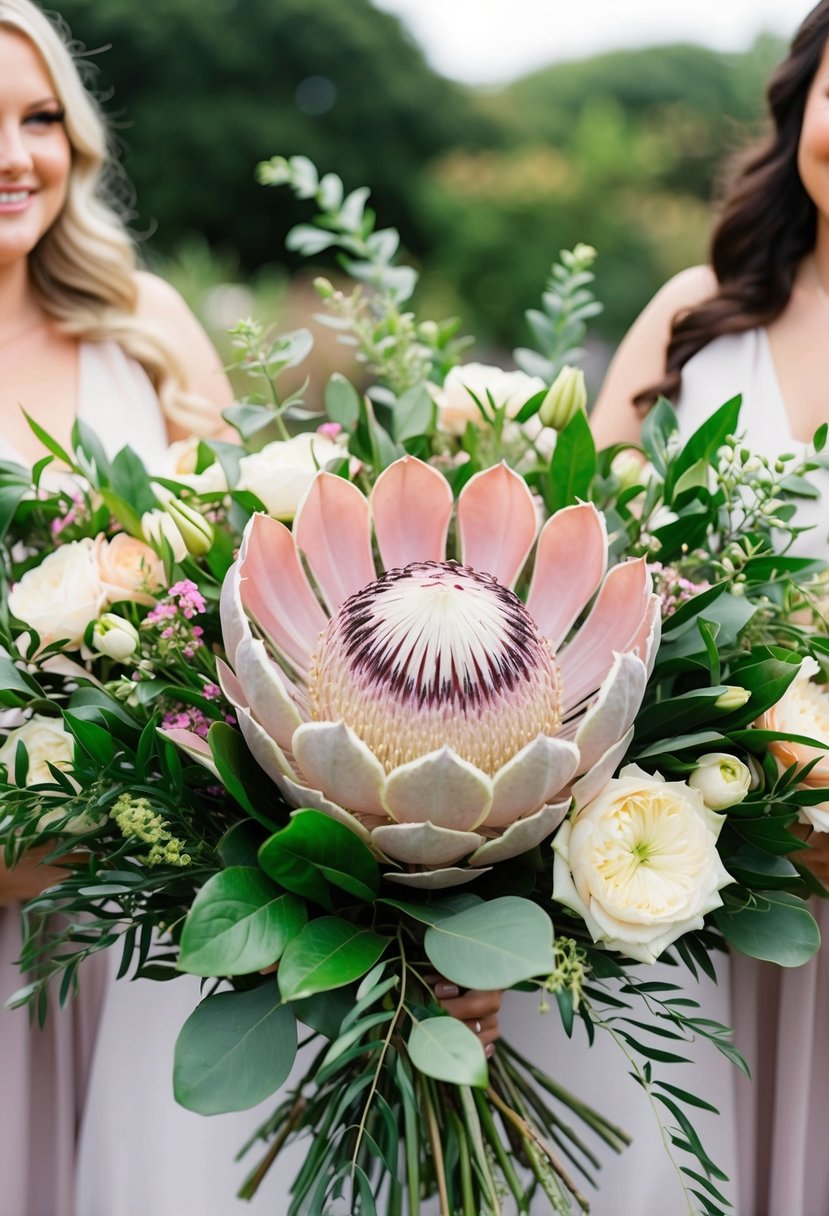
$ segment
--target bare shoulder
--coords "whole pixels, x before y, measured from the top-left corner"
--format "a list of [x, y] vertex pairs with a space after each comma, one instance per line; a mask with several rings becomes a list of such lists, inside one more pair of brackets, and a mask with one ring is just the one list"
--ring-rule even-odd
[[232, 403], [233, 395], [218, 355], [209, 337], [179, 292], [163, 278], [145, 271], [139, 271], [136, 276], [138, 291], [136, 314], [139, 318], [161, 329], [167, 337], [173, 337], [176, 355], [184, 378], [185, 389], [212, 402], [219, 411]]
[[667, 281], [653, 299], [651, 305], [669, 312], [672, 318], [677, 312], [695, 307], [716, 294], [718, 284], [713, 269], [707, 265], [698, 265], [682, 271]]
[[660, 381], [665, 372], [666, 358], [673, 319], [679, 314], [694, 308], [717, 293], [717, 280], [710, 266], [699, 265], [683, 271], [667, 281], [651, 300], [633, 324], [617, 350], [591, 416], [591, 422], [597, 442], [602, 446], [618, 442], [637, 443], [643, 415], [634, 407], [634, 397]]
[[136, 280], [138, 291], [136, 312], [139, 317], [146, 320], [172, 321], [197, 323], [190, 309], [178, 291], [168, 282], [159, 276], [147, 271], [136, 271]]

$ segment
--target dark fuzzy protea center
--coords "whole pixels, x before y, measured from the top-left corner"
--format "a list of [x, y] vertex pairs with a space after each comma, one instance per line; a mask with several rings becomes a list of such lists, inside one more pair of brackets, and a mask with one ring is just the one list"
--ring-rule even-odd
[[393, 570], [348, 598], [331, 621], [315, 657], [311, 683], [312, 709], [317, 720], [343, 720], [366, 742], [388, 770], [445, 745], [486, 772], [494, 772], [539, 733], [555, 734], [560, 720], [560, 681], [557, 666], [529, 613], [516, 595], [489, 575], [452, 562], [424, 562]]

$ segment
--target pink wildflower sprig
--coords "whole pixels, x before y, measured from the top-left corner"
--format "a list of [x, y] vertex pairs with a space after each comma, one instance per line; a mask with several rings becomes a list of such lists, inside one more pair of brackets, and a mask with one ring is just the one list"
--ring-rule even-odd
[[695, 582], [681, 575], [678, 570], [670, 565], [666, 566], [659, 562], [650, 562], [648, 568], [653, 579], [654, 589], [660, 597], [663, 620], [673, 614], [684, 603], [709, 588], [711, 584], [707, 581]]
[[166, 659], [177, 653], [190, 660], [203, 645], [204, 628], [191, 623], [194, 617], [206, 611], [206, 602], [193, 580], [183, 579], [171, 586], [166, 597], [149, 612], [144, 622], [144, 627], [163, 626], [159, 633], [159, 642], [167, 644], [161, 647], [161, 658]]

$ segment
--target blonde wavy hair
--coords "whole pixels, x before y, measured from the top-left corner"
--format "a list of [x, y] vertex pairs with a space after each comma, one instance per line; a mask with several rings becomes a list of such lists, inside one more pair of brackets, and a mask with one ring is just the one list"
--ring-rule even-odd
[[56, 221], [29, 256], [31, 282], [41, 304], [66, 333], [91, 342], [113, 340], [145, 369], [153, 384], [165, 417], [188, 431], [203, 434], [222, 425], [213, 404], [183, 389], [184, 377], [174, 351], [161, 331], [136, 315], [138, 296], [136, 249], [121, 218], [107, 196], [106, 173], [111, 164], [106, 126], [95, 102], [85, 88], [68, 43], [32, 0], [0, 0], [0, 26], [26, 37], [42, 57], [65, 115], [65, 127], [73, 155], [66, 202]]

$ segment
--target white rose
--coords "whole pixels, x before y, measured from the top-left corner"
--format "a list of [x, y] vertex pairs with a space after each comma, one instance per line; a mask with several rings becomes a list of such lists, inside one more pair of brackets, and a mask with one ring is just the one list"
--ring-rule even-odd
[[188, 485], [198, 494], [227, 491], [227, 481], [221, 464], [216, 460], [200, 473], [196, 473], [199, 443], [198, 437], [191, 437], [170, 445], [167, 454], [168, 475], [173, 479]]
[[9, 733], [0, 748], [0, 762], [6, 766], [10, 783], [15, 784], [15, 764], [18, 744], [22, 743], [25, 747], [29, 762], [25, 786], [54, 781], [48, 766], [48, 762], [62, 770], [71, 769], [74, 759], [74, 739], [65, 729], [60, 719], [35, 714], [21, 726]]
[[722, 905], [719, 889], [733, 881], [723, 866], [715, 845], [724, 820], [705, 806], [701, 793], [682, 782], [670, 782], [630, 764], [617, 779], [611, 779], [599, 795], [561, 826], [555, 839], [554, 899], [581, 915], [593, 939], [642, 962], [653, 963], [670, 944], [685, 933], [702, 928], [704, 915]]
[[688, 778], [688, 783], [691, 787], [700, 791], [707, 806], [714, 811], [722, 811], [743, 801], [749, 790], [752, 778], [748, 766], [730, 754], [717, 752], [705, 754], [698, 759], [697, 766]]
[[520, 371], [507, 372], [499, 368], [478, 363], [453, 367], [447, 375], [442, 387], [434, 390], [433, 395], [438, 407], [438, 426], [442, 431], [458, 436], [462, 435], [468, 421], [479, 427], [486, 424], [470, 392], [480, 400], [485, 409], [490, 410], [489, 394], [497, 407], [506, 406], [507, 417], [513, 418], [529, 398], [547, 387], [539, 377], [532, 377]]
[[276, 441], [266, 445], [260, 452], [241, 458], [239, 466], [240, 477], [237, 488], [252, 492], [262, 501], [269, 515], [280, 520], [291, 520], [317, 471], [333, 460], [341, 459], [347, 455], [343, 446], [318, 433], [302, 433], [286, 441]]
[[99, 574], [95, 542], [88, 537], [62, 546], [50, 554], [36, 567], [26, 572], [8, 596], [9, 609], [13, 615], [38, 632], [42, 647], [58, 640], [65, 640], [69, 649], [79, 648], [85, 631], [90, 622], [96, 619], [108, 596]]
[[168, 542], [172, 550], [174, 562], [181, 563], [188, 554], [188, 550], [180, 531], [169, 514], [164, 510], [156, 508], [142, 514], [141, 525], [143, 536], [147, 542], [160, 552], [162, 545], [162, 539]]

